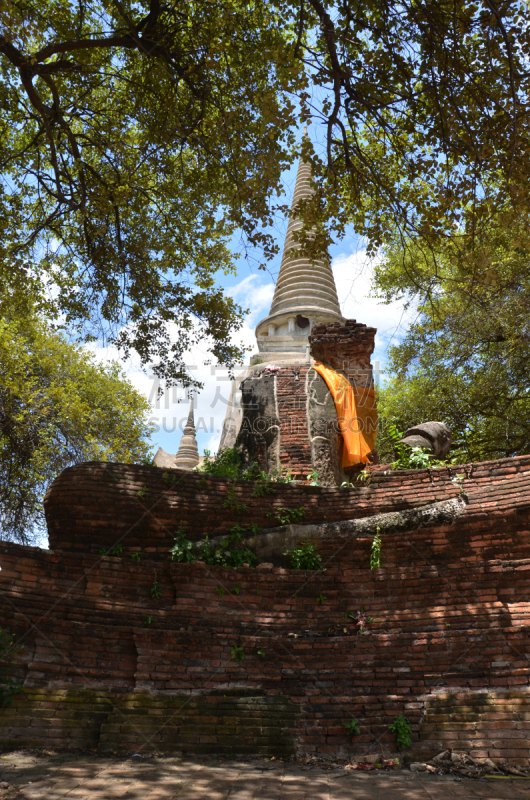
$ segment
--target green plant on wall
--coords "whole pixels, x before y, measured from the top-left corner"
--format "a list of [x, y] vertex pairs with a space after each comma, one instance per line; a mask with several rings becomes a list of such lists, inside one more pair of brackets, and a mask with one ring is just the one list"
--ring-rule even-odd
[[280, 526], [299, 523], [302, 522], [305, 517], [305, 509], [303, 505], [297, 508], [290, 509], [279, 506], [273, 515], [273, 512], [269, 512], [265, 515], [270, 518], [274, 516], [274, 518]]
[[422, 447], [411, 447], [402, 441], [403, 433], [398, 430], [396, 425], [392, 423], [388, 426], [388, 435], [392, 441], [397, 458], [392, 464], [392, 469], [423, 469], [431, 467], [444, 466], [448, 462], [435, 459], [434, 455]]
[[192, 564], [197, 558], [195, 552], [195, 543], [189, 540], [186, 534], [180, 526], [177, 531], [177, 535], [174, 540], [174, 545], [169, 551], [172, 560], [178, 562]]
[[155, 569], [154, 574], [154, 580], [150, 591], [152, 599], [160, 599], [162, 592], [161, 586], [157, 579], [157, 572]]
[[376, 535], [372, 542], [370, 556], [370, 568], [371, 570], [380, 568], [381, 556], [381, 548], [380, 527], [377, 527], [376, 531]]
[[353, 738], [353, 736], [360, 734], [359, 719], [354, 718], [349, 722], [343, 724], [346, 729], [346, 734], [349, 738]]
[[354, 620], [359, 633], [363, 634], [369, 625], [375, 621], [373, 617], [367, 615], [367, 614], [362, 607], [359, 611], [350, 611], [346, 612], [346, 616]]
[[98, 552], [100, 556], [113, 556], [117, 557], [121, 556], [123, 551], [123, 547], [120, 543], [111, 548], [104, 548], [106, 547], [99, 548]]
[[309, 541], [300, 541], [296, 547], [285, 551], [283, 555], [287, 557], [290, 568], [294, 569], [315, 570], [325, 571], [322, 564], [322, 558], [317, 551], [317, 545], [313, 544]]
[[223, 508], [233, 511], [238, 514], [246, 512], [248, 509], [247, 505], [243, 503], [238, 503], [237, 499], [237, 495], [235, 486], [228, 487], [226, 498], [223, 504]]
[[264, 479], [257, 482], [253, 490], [252, 495], [253, 498], [262, 497], [268, 495], [273, 495], [277, 494], [277, 489], [273, 486], [271, 481], [267, 475], [267, 479]]
[[308, 485], [315, 486], [320, 486], [318, 472], [313, 468], [310, 473], [306, 476], [306, 478]]
[[208, 449], [204, 449], [204, 460], [202, 465], [196, 468], [196, 471], [214, 476], [235, 479], [240, 477], [241, 467], [241, 453], [235, 448], [227, 448], [220, 450], [214, 457]]
[[232, 659], [237, 662], [243, 662], [245, 659], [245, 655], [243, 647], [239, 646], [233, 646], [230, 651]]
[[261, 528], [253, 523], [247, 528], [236, 525], [230, 529], [230, 534], [217, 542], [210, 542], [207, 537], [198, 544], [189, 540], [184, 531], [180, 528], [173, 547], [169, 551], [172, 560], [190, 564], [198, 560], [213, 566], [224, 566], [239, 567], [245, 564], [252, 566], [256, 563], [257, 559], [254, 553], [242, 542], [244, 533], [249, 532], [255, 535]]
[[177, 482], [177, 476], [174, 474], [169, 473], [171, 472], [164, 471], [162, 475], [162, 479], [165, 484], [168, 488], [172, 488], [176, 486]]
[[5, 629], [0, 628], [0, 707], [5, 707], [10, 705], [13, 696], [22, 691], [20, 684], [13, 680], [12, 674], [16, 665], [16, 655], [24, 648], [21, 646], [14, 646], [15, 636]]
[[406, 717], [400, 713], [389, 727], [390, 731], [396, 734], [398, 748], [402, 750], [411, 746], [411, 727]]

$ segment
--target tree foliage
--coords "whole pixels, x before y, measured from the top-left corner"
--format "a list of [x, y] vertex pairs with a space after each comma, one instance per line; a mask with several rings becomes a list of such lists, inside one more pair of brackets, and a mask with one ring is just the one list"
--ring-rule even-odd
[[63, 335], [52, 330], [35, 316], [31, 307], [27, 312], [5, 315], [0, 322], [0, 526], [2, 538], [28, 543], [38, 534], [43, 522], [42, 498], [51, 481], [61, 470], [75, 463], [90, 460], [133, 462], [149, 456], [150, 446], [146, 440], [151, 430], [146, 421], [150, 405], [132, 386], [115, 364], [99, 365], [86, 353], [69, 343]]
[[347, 0], [337, 3], [303, 0], [298, 3], [300, 28], [306, 32], [299, 54], [323, 95], [321, 109], [327, 128], [326, 154], [322, 166], [322, 215], [332, 216], [333, 225], [340, 233], [351, 222], [373, 250], [387, 240], [388, 228], [419, 237], [434, 247], [454, 234], [455, 229], [486, 233], [493, 215], [503, 211], [507, 225], [528, 208], [527, 178], [530, 144], [528, 118], [529, 61], [530, 45], [529, 10], [527, 2], [486, 0], [406, 0], [396, 3], [391, 0]]
[[[228, 240], [237, 228], [268, 257], [276, 251], [269, 233], [281, 172], [291, 161], [298, 122], [316, 120], [326, 128], [324, 151], [315, 153], [308, 138], [302, 148], [314, 163], [317, 194], [301, 206], [307, 228], [299, 236], [311, 251], [327, 244], [324, 229], [309, 237], [308, 228], [325, 219], [338, 236], [352, 223], [373, 250], [385, 241], [389, 226], [405, 235], [419, 236], [434, 249], [459, 230], [484, 239], [494, 216], [508, 229], [528, 208], [528, 91], [530, 44], [529, 8], [524, 0], [340, 0], [195, 0], [185, 3], [169, 0], [6, 0], [0, 2], [0, 175], [0, 279], [23, 287], [31, 269], [57, 288], [46, 302], [86, 333], [111, 332], [124, 351], [133, 346], [146, 363], [154, 361], [159, 375], [187, 379], [182, 355], [194, 340], [208, 338], [213, 356], [229, 364], [242, 353], [229, 339], [240, 323], [241, 309], [216, 286], [216, 272], [234, 268]], [[520, 234], [528, 242], [528, 226]]]
[[[391, 349], [391, 379], [381, 394], [379, 407], [384, 429], [392, 419], [401, 430], [427, 420], [442, 420], [450, 426], [455, 443], [450, 457], [465, 461], [511, 456], [530, 452], [530, 282], [528, 251], [521, 246], [517, 227], [510, 231], [500, 227], [490, 231], [486, 244], [477, 240], [467, 254], [462, 246], [451, 243], [433, 253], [417, 242], [386, 249], [386, 256], [376, 269], [376, 289], [385, 300], [400, 296], [417, 305], [418, 316], [401, 343]], [[384, 434], [380, 444], [388, 449]]]
[[0, 204], [3, 226], [0, 258], [5, 282], [23, 284], [30, 264], [58, 289], [47, 303], [96, 336], [109, 329], [125, 352], [133, 346], [146, 362], [158, 362], [158, 374], [188, 379], [181, 356], [195, 340], [209, 338], [212, 353], [222, 363], [230, 363], [242, 350], [230, 343], [230, 334], [239, 327], [241, 310], [216, 284], [215, 272], [233, 270], [233, 260], [226, 241], [236, 228], [242, 228], [253, 243], [261, 242], [268, 253], [273, 245], [256, 227], [272, 219], [267, 197], [278, 184], [292, 138], [293, 104], [286, 91], [297, 90], [300, 69], [288, 59], [288, 35], [282, 31], [273, 8], [266, 3], [199, 0], [190, 3], [105, 0], [42, 0], [7, 0], [0, 5], [0, 171], [3, 177]]

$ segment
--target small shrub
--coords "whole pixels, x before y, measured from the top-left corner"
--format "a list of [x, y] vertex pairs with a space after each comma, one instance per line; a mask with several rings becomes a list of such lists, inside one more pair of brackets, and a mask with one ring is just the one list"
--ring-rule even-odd
[[140, 552], [136, 551], [130, 553], [130, 557], [133, 561], [138, 562], [140, 562], [141, 558], [141, 556]]
[[327, 598], [327, 597], [321, 593], [317, 598], [317, 603], [322, 606]]
[[393, 441], [395, 451], [397, 458], [392, 465], [392, 469], [423, 469], [436, 466], [444, 466], [447, 462], [436, 459], [432, 453], [425, 449], [420, 447], [411, 447], [401, 441], [403, 434], [397, 428], [396, 424], [390, 424], [388, 429], [390, 437]]
[[109, 551], [112, 556], [118, 557], [122, 555], [123, 551], [123, 547], [121, 544], [117, 544]]
[[180, 528], [178, 534], [175, 539], [175, 543], [169, 551], [171, 556], [171, 560], [183, 563], [193, 563], [196, 559], [194, 543], [189, 540], [184, 532]]
[[322, 559], [317, 550], [317, 546], [308, 541], [301, 541], [296, 548], [286, 550], [283, 554], [288, 558], [289, 565], [292, 569], [315, 570], [320, 570], [325, 571], [322, 565]]
[[294, 484], [296, 482], [294, 477], [290, 469], [284, 467], [280, 467], [280, 469], [273, 472], [271, 476], [271, 480], [278, 483], [290, 484]]
[[210, 451], [206, 449], [204, 451], [205, 458], [203, 464], [196, 471], [219, 477], [235, 479], [240, 477], [241, 465], [241, 453], [235, 448], [227, 448], [219, 451], [213, 458]]
[[147, 494], [147, 486], [143, 485], [140, 490], [138, 490], [136, 494], [139, 499], [143, 499]]
[[263, 480], [263, 481], [256, 484], [252, 493], [252, 497], [262, 497], [266, 495], [273, 495], [277, 494], [277, 489], [273, 486], [271, 481], [267, 481]]
[[250, 481], [266, 481], [270, 482], [271, 479], [268, 473], [264, 471], [260, 468], [258, 464], [254, 463], [248, 467], [242, 470], [240, 477], [245, 480]]
[[393, 723], [389, 727], [390, 731], [396, 734], [397, 742], [398, 749], [405, 749], [411, 746], [411, 727], [406, 717], [402, 713], [395, 718]]

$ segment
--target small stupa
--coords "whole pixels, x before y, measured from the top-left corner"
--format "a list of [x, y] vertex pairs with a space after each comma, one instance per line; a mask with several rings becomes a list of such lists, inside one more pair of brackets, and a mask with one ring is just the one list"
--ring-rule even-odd
[[154, 458], [155, 465], [160, 467], [190, 470], [197, 466], [200, 462], [195, 428], [194, 417], [193, 400], [191, 400], [189, 413], [188, 417], [179, 446], [178, 451], [175, 455], [168, 454], [160, 446]]

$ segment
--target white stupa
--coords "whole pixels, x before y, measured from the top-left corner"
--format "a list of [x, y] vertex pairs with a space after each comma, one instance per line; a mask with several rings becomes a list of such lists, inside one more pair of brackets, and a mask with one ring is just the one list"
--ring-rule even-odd
[[327, 254], [313, 261], [303, 252], [294, 239], [295, 233], [302, 229], [303, 223], [296, 212], [300, 201], [313, 197], [314, 191], [311, 182], [311, 164], [300, 159], [280, 270], [269, 315], [258, 323], [256, 330], [259, 353], [252, 359], [263, 358], [263, 354], [273, 354], [276, 361], [291, 360], [292, 354], [306, 354], [309, 334], [315, 322], [327, 322], [342, 321], [338, 298], [330, 260]]
[[191, 403], [188, 417], [179, 446], [178, 451], [175, 455], [168, 454], [160, 446], [154, 458], [154, 462], [156, 466], [168, 468], [175, 468], [187, 470], [191, 470], [200, 463], [194, 420], [193, 399]]
[[329, 255], [324, 253], [320, 258], [312, 260], [295, 241], [294, 234], [302, 228], [303, 223], [298, 214], [298, 207], [301, 200], [311, 198], [315, 191], [311, 183], [311, 164], [300, 158], [280, 269], [271, 307], [268, 316], [261, 320], [256, 327], [258, 352], [250, 358], [250, 367], [239, 375], [234, 383], [228, 405], [219, 448], [233, 447], [241, 422], [241, 411], [236, 400], [241, 381], [261, 370], [268, 364], [276, 364], [280, 366], [305, 364], [310, 362], [308, 338], [314, 324], [318, 322], [343, 322], [343, 317], [341, 313]]

